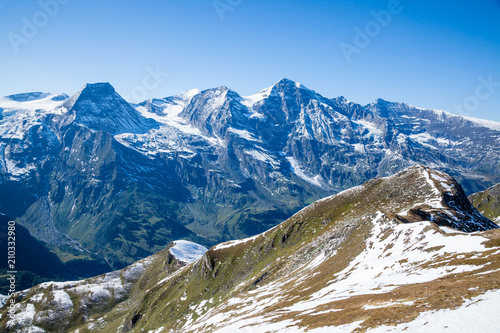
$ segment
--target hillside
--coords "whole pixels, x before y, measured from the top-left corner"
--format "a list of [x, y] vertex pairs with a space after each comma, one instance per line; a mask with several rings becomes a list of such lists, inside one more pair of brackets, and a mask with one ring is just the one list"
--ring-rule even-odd
[[493, 186], [484, 191], [469, 196], [469, 199], [472, 203], [481, 214], [490, 219], [497, 224], [500, 224], [500, 183]]
[[[0, 328], [8, 332], [20, 331], [43, 332], [264, 332], [272, 331], [305, 332], [366, 331], [417, 330], [424, 324], [437, 331], [446, 329], [475, 328], [475, 332], [490, 332], [500, 329], [500, 322], [491, 314], [500, 297], [500, 232], [493, 223], [479, 214], [465, 198], [465, 194], [458, 183], [446, 174], [420, 166], [414, 166], [390, 177], [373, 179], [359, 186], [315, 202], [276, 227], [250, 238], [223, 243], [211, 248], [198, 260], [190, 264], [179, 263], [169, 248], [119, 271], [82, 281], [62, 283], [45, 283], [17, 295], [16, 315], [10, 321], [2, 308]], [[479, 231], [471, 234], [463, 231]]]

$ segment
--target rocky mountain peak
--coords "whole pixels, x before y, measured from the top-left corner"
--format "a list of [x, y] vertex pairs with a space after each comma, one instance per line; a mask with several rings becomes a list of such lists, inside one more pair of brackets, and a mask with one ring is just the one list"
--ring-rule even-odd
[[155, 121], [144, 117], [118, 94], [112, 86], [108, 83], [95, 83], [85, 85], [81, 90], [66, 101], [63, 105], [68, 111], [68, 115], [74, 115], [76, 123], [83, 125], [93, 130], [104, 131], [114, 135], [125, 133], [141, 134], [159, 126]]
[[283, 78], [275, 84], [271, 88], [270, 96], [277, 95], [281, 96], [283, 98], [290, 98], [295, 96], [304, 94], [305, 95], [314, 95], [316, 98], [316, 93], [312, 90], [303, 85], [302, 84], [286, 78]]
[[414, 165], [400, 172], [393, 176], [387, 178], [388, 183], [393, 187], [402, 187], [415, 188], [412, 192], [413, 195], [418, 195], [419, 201], [403, 209], [398, 213], [388, 213], [386, 215], [401, 223], [419, 222], [423, 220], [433, 222], [440, 226], [446, 226], [464, 232], [484, 231], [498, 228], [497, 225], [479, 213], [468, 200], [464, 191], [460, 185], [450, 176], [446, 173], [431, 169], [421, 165]]

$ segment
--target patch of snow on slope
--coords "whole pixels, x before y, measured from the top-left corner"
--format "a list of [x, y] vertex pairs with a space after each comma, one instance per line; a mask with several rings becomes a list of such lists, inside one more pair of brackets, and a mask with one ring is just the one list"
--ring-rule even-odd
[[365, 149], [364, 144], [360, 143], [359, 143], [352, 145], [354, 146], [354, 150], [361, 153], [365, 153]]
[[220, 329], [216, 329], [213, 333], [232, 333], [236, 332], [241, 333], [274, 332], [293, 333], [339, 333], [352, 332], [359, 327], [360, 322], [355, 322], [350, 324], [333, 327], [326, 327], [311, 329], [302, 327], [294, 326], [294, 322], [291, 320], [287, 320], [271, 323], [268, 318], [260, 317], [251, 318], [242, 320]]
[[291, 164], [292, 170], [297, 176], [311, 184], [315, 185], [319, 187], [322, 187], [321, 183], [321, 179], [322, 179], [320, 175], [317, 175], [314, 177], [307, 176], [304, 170], [306, 170], [306, 168], [302, 168], [299, 163], [300, 162], [296, 161], [293, 157], [286, 157], [286, 158], [289, 162]]
[[[16, 309], [16, 314], [10, 317], [9, 321], [7, 323], [7, 328], [13, 328], [17, 326], [25, 327], [29, 327], [32, 325], [34, 318], [36, 314], [36, 310], [34, 304], [28, 303], [24, 307], [20, 304], [15, 305], [14, 309]], [[45, 332], [42, 330], [35, 330], [31, 331], [28, 332]], [[22, 307], [22, 311], [17, 311]], [[36, 326], [32, 328], [37, 328]]]
[[61, 290], [54, 290], [52, 293], [55, 302], [58, 303], [59, 307], [65, 309], [71, 309], [73, 306], [73, 302], [72, 302], [70, 297], [65, 291]]
[[190, 89], [176, 96], [186, 101], [190, 101], [194, 96], [198, 95], [201, 91], [198, 89]]
[[255, 137], [254, 135], [246, 130], [241, 130], [230, 127], [229, 126], [228, 131], [235, 134], [244, 139], [248, 141], [261, 142], [263, 142]]
[[242, 99], [241, 104], [242, 104], [250, 108], [252, 108], [254, 104], [255, 104], [269, 97], [273, 87], [269, 87], [260, 91], [253, 95], [247, 96], [243, 96]]
[[383, 132], [383, 131], [377, 128], [373, 123], [363, 120], [355, 120], [357, 121], [352, 121], [359, 125], [365, 128], [369, 131], [368, 135], [373, 136], [382, 136]]
[[493, 121], [481, 119], [470, 117], [462, 117], [480, 126], [488, 128], [493, 130], [500, 131], [500, 122]]
[[431, 178], [431, 172], [423, 168], [422, 169], [422, 174], [424, 177], [427, 183], [431, 188], [433, 193], [433, 196], [425, 203], [433, 207], [438, 208], [444, 208], [441, 203], [442, 199], [441, 197], [441, 193], [437, 187], [436, 186], [434, 182]]
[[500, 322], [498, 319], [498, 305], [500, 302], [500, 290], [495, 290], [476, 297], [466, 302], [457, 309], [446, 309], [421, 313], [417, 318], [408, 323], [404, 323], [393, 326], [381, 326], [370, 330], [370, 333], [397, 332], [414, 333], [427, 331], [424, 327], [428, 327], [429, 331], [438, 332], [500, 332]]
[[[146, 138], [145, 141], [152, 141], [156, 140], [155, 132], [156, 133], [167, 136], [166, 135], [174, 130], [178, 130], [183, 134], [191, 136], [198, 136], [211, 143], [216, 145], [223, 146], [224, 142], [220, 139], [215, 137], [208, 137], [202, 134], [202, 132], [197, 128], [188, 123], [178, 115], [181, 110], [177, 109], [173, 111], [168, 109], [167, 114], [161, 115], [149, 112], [145, 107], [139, 106], [135, 108], [143, 117], [150, 118], [165, 126], [160, 126], [160, 129], [156, 132], [151, 131], [141, 136]], [[117, 139], [123, 141], [123, 137], [117, 136]]]
[[257, 150], [252, 149], [250, 150], [243, 150], [246, 154], [251, 156], [255, 159], [266, 163], [269, 163], [275, 167], [279, 167], [280, 163], [275, 159], [271, 156], [261, 151], [257, 151]]
[[426, 147], [433, 149], [437, 149], [437, 148], [429, 143], [435, 140], [437, 140], [427, 132], [423, 132], [423, 133], [409, 135], [409, 138], [416, 141], [417, 142]]
[[444, 117], [451, 118], [460, 118], [465, 119], [474, 123], [479, 126], [485, 127], [493, 130], [500, 131], [500, 122], [488, 120], [465, 116], [458, 115], [445, 111], [441, 110], [429, 109], [417, 107], [414, 106], [416, 109], [426, 111], [430, 111], [434, 113], [442, 118]]
[[222, 243], [219, 244], [214, 247], [213, 250], [220, 250], [228, 248], [235, 246], [239, 244], [243, 244], [254, 240], [260, 236], [266, 233], [267, 231], [262, 234], [259, 234], [254, 236], [239, 240], [235, 240], [229, 241]]
[[202, 257], [208, 249], [203, 246], [199, 244], [183, 240], [174, 241], [174, 246], [168, 250], [177, 260], [184, 262], [190, 263], [195, 261]]
[[[306, 307], [309, 308], [358, 295], [383, 293], [391, 291], [401, 285], [431, 281], [450, 274], [455, 274], [475, 270], [481, 267], [468, 265], [456, 266], [447, 265], [447, 256], [462, 253], [468, 253], [486, 250], [483, 244], [487, 239], [478, 235], [464, 234], [458, 234], [448, 235], [437, 230], [431, 228], [432, 224], [428, 222], [420, 222], [408, 224], [393, 224], [382, 221], [383, 214], [379, 212], [377, 217], [373, 221], [373, 229], [371, 237], [366, 240], [367, 248], [341, 272], [337, 274], [327, 287], [315, 293], [309, 301], [301, 302], [289, 308], [292, 311]], [[427, 267], [420, 267], [422, 263], [434, 262]]]

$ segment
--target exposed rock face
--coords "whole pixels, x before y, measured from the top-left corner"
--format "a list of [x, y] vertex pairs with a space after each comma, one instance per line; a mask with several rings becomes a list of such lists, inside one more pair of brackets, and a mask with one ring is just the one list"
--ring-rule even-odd
[[[397, 325], [400, 331], [408, 325], [418, 325], [412, 321], [421, 315], [427, 316], [429, 325], [442, 329], [443, 320], [429, 314], [441, 311], [474, 311], [471, 303], [481, 311], [485, 311], [500, 298], [500, 229], [468, 234], [434, 224], [459, 226], [464, 230], [486, 230], [496, 227], [463, 201], [460, 187], [449, 175], [420, 166], [413, 166], [391, 177], [373, 179], [359, 186], [315, 202], [276, 227], [250, 238], [222, 243], [211, 248], [198, 260], [184, 267], [178, 258], [189, 256], [172, 250], [183, 243], [174, 242], [166, 249], [123, 270], [79, 282], [47, 283], [15, 295], [18, 301], [12, 318], [6, 317], [6, 306], [1, 311], [0, 329], [7, 332], [165, 332], [178, 331], [187, 332], [262, 331], [294, 329], [300, 332], [314, 328], [360, 330]], [[484, 326], [493, 332], [499, 328], [497, 321]], [[418, 208], [427, 213], [413, 214]], [[407, 218], [400, 224], [395, 218]], [[50, 308], [60, 310], [51, 313]]]
[[127, 102], [117, 94], [113, 87], [108, 83], [98, 83], [94, 84], [88, 84], [79, 92], [66, 101], [63, 105], [68, 111], [69, 116], [73, 116], [75, 123], [80, 124], [90, 129], [98, 131], [104, 131], [114, 135], [125, 133], [139, 134], [143, 134], [154, 128], [158, 128], [158, 124], [154, 120], [144, 117]]

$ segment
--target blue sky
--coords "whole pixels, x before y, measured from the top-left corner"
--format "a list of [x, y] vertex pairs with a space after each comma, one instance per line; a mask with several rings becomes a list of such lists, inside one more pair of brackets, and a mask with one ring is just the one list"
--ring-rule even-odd
[[[469, 116], [500, 121], [500, 0], [466, 1], [390, 1], [206, 0], [119, 0], [51, 0], [31, 1], [0, 0], [0, 95], [31, 91], [65, 92], [71, 95], [88, 82], [108, 81], [127, 99], [165, 97], [193, 88], [204, 89], [225, 85], [243, 95], [249, 95], [273, 84], [283, 77], [298, 81], [327, 97], [343, 96], [364, 105], [378, 98], [444, 110]], [[374, 13], [389, 13], [390, 17], [382, 14], [378, 22]]]

